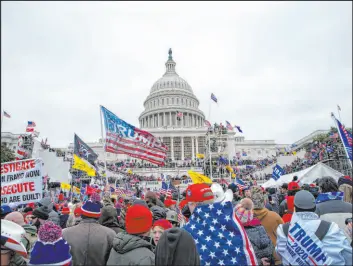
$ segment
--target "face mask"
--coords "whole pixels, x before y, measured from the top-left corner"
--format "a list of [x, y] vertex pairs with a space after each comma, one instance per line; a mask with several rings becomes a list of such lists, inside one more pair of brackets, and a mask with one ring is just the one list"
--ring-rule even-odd
[[190, 218], [191, 214], [190, 210], [188, 205], [185, 205], [182, 210], [182, 214], [187, 218]]

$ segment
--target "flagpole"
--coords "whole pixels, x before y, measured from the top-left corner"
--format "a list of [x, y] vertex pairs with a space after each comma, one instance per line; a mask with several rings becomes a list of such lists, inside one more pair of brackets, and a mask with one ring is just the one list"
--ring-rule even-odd
[[[350, 163], [352, 169], [352, 161], [350, 160], [348, 152], [344, 145], [343, 139], [338, 125], [337, 120], [334, 115], [335, 114], [331, 113], [331, 116], [334, 121], [335, 124], [341, 139], [342, 144], [346, 154], [347, 158]], [[342, 123], [341, 120], [340, 122]]]
[[102, 117], [103, 115], [102, 110], [102, 106], [100, 106], [100, 117], [101, 127], [101, 131], [102, 145], [104, 153], [104, 166], [106, 178], [107, 185], [108, 183], [107, 167], [106, 160], [106, 151], [105, 147], [106, 143], [106, 138], [104, 138], [103, 131], [103, 121]]
[[3, 114], [3, 112], [5, 111], [1, 110], [1, 132], [3, 132], [3, 127], [2, 126], [4, 117]]
[[338, 114], [340, 122], [342, 123], [341, 117], [340, 114], [340, 110], [341, 110], [339, 105], [337, 105]]
[[[210, 135], [211, 133], [209, 129], [208, 130], [208, 134], [207, 132], [208, 138], [208, 144], [209, 156], [210, 172], [210, 176], [211, 180], [213, 180], [212, 175], [212, 159], [211, 150], [210, 139], [211, 141]], [[209, 112], [208, 119], [209, 123], [211, 123], [211, 114], [212, 100], [210, 100], [209, 108]]]

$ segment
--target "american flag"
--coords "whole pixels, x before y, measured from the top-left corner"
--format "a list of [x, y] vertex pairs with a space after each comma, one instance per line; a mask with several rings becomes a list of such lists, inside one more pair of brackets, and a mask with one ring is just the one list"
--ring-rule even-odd
[[248, 238], [244, 228], [240, 222], [238, 217], [233, 213], [233, 208], [231, 202], [224, 202], [220, 203], [197, 206], [192, 215], [189, 221], [183, 228], [191, 234], [194, 239], [200, 258], [200, 265], [257, 265], [256, 257], [252, 246]]
[[32, 127], [26, 127], [26, 132], [34, 132], [34, 128]]
[[233, 126], [227, 121], [226, 122], [226, 126], [228, 130], [233, 130]]
[[204, 123], [209, 129], [211, 127], [211, 123], [207, 120], [205, 120]]
[[28, 121], [28, 123], [27, 127], [35, 127], [36, 125], [36, 123], [32, 121]]
[[162, 181], [162, 188], [159, 190], [159, 194], [163, 194], [167, 196], [165, 197], [172, 197], [172, 189], [170, 189], [166, 182]]
[[125, 154], [135, 158], [146, 160], [152, 163], [160, 166], [164, 165], [167, 154], [168, 147], [148, 132], [137, 128], [129, 124], [102, 106], [100, 106], [103, 114], [106, 134], [106, 144], [105, 149], [107, 152], [119, 154]]
[[329, 135], [329, 137], [334, 139], [338, 138], [338, 133], [334, 133], [332, 131]]
[[178, 221], [180, 225], [184, 220], [184, 215], [182, 214], [180, 209], [178, 208], [176, 208], [176, 212], [178, 216]]
[[3, 115], [8, 118], [11, 118], [10, 114], [9, 114], [5, 111], [3, 111]]
[[177, 117], [181, 118], [182, 116], [183, 118], [183, 113], [181, 112], [177, 112]]
[[217, 103], [218, 103], [218, 101], [216, 97], [212, 92], [211, 94], [211, 100], [212, 100]]
[[115, 194], [116, 192], [117, 196], [122, 197], [130, 197], [134, 195], [134, 192], [130, 190], [123, 189], [118, 187], [118, 188], [115, 189]]
[[236, 178], [235, 180], [235, 184], [237, 185], [239, 189], [243, 190], [243, 189], [247, 188], [247, 187], [243, 180], [239, 178]]
[[352, 161], [352, 134], [348, 131], [347, 130], [344, 125], [342, 125], [340, 121], [334, 117], [334, 118], [336, 121], [338, 128], [340, 134], [341, 140], [347, 153], [347, 157]]

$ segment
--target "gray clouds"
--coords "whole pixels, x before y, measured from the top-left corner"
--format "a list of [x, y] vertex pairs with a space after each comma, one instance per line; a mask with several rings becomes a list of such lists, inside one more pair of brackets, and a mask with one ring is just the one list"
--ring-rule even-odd
[[178, 74], [189, 82], [201, 103], [200, 107], [207, 116], [211, 91], [219, 98], [219, 106], [212, 105], [212, 121], [228, 121], [241, 126], [247, 139], [274, 139], [279, 143], [291, 143], [318, 129], [325, 129], [333, 125], [330, 114], [340, 103], [342, 120], [350, 127], [352, 123], [352, 2], [346, 2], [114, 2], [2, 2], [2, 107], [13, 116], [3, 122], [4, 131], [22, 132], [25, 128], [27, 119], [35, 121], [42, 136], [46, 136], [52, 146], [64, 146], [73, 141], [74, 131], [86, 142], [100, 139], [99, 104], [103, 105], [127, 121], [138, 126], [138, 117], [143, 109], [143, 103], [155, 81], [163, 74], [168, 48], [172, 48]]

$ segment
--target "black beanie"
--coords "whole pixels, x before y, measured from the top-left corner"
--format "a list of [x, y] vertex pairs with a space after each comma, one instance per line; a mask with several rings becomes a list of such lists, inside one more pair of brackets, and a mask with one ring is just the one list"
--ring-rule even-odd
[[188, 265], [193, 266], [200, 265], [200, 259], [195, 242], [192, 236], [185, 230], [180, 228], [175, 227], [165, 231], [162, 235], [158, 242], [155, 253], [155, 266], [170, 265]]
[[40, 207], [35, 209], [32, 213], [32, 215], [43, 220], [47, 220], [49, 217], [49, 211], [47, 207], [46, 206], [42, 206]]

